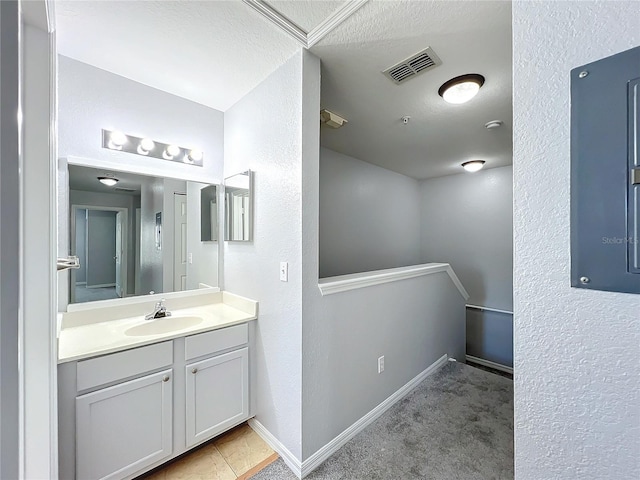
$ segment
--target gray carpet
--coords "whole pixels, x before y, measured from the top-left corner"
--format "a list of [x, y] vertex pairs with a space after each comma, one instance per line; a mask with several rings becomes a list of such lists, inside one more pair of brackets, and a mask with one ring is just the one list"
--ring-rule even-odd
[[[421, 383], [418, 387], [345, 445], [306, 478], [313, 480], [403, 480], [408, 479], [431, 480], [469, 480], [514, 479], [513, 454], [513, 381], [460, 363], [450, 362]], [[254, 476], [250, 480], [295, 480], [297, 476], [279, 459]]]
[[119, 298], [116, 293], [116, 287], [110, 287], [88, 288], [82, 285], [76, 285], [75, 296], [75, 303], [81, 303], [102, 300], [114, 299]]

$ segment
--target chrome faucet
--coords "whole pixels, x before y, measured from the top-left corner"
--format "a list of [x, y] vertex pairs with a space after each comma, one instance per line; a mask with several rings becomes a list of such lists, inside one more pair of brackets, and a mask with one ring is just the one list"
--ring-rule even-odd
[[145, 320], [151, 320], [171, 316], [171, 312], [167, 311], [166, 307], [164, 304], [165, 299], [164, 298], [155, 304], [154, 311], [151, 313], [145, 316]]

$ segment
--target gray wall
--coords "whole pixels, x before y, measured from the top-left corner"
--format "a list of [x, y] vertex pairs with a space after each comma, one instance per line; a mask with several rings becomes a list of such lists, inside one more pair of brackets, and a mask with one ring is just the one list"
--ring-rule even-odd
[[[136, 196], [112, 193], [103, 193], [74, 190], [70, 190], [68, 200], [69, 205], [78, 205], [104, 207], [113, 207], [126, 208], [128, 216], [127, 227], [128, 227], [127, 242], [127, 292], [133, 295], [135, 286], [135, 264], [136, 260], [135, 243], [135, 237], [136, 233], [135, 224], [135, 209], [139, 206], [140, 198]], [[67, 302], [59, 298], [58, 307], [58, 311], [66, 311]], [[58, 224], [59, 228], [69, 228], [68, 222], [63, 222], [59, 219]], [[59, 283], [64, 282], [61, 276]]]
[[[445, 354], [460, 358], [464, 355], [464, 300], [445, 272], [322, 297], [318, 288], [319, 260], [319, 237], [323, 167], [319, 152], [319, 133], [317, 115], [320, 103], [320, 66], [317, 58], [305, 51], [303, 99], [302, 216], [303, 223], [302, 242], [302, 351], [303, 459], [307, 459], [321, 448]], [[373, 191], [360, 198], [370, 198], [375, 207], [386, 211], [376, 222], [376, 211], [369, 218], [376, 226], [392, 224], [411, 232], [416, 243], [419, 237], [418, 185], [415, 181], [346, 159], [348, 167], [353, 168], [353, 183], [366, 188], [360, 182], [367, 177], [374, 185]], [[406, 194], [405, 189], [414, 189], [414, 206], [394, 204], [397, 209], [387, 209], [371, 196], [379, 195], [380, 201], [395, 202]], [[385, 355], [385, 372], [377, 374], [377, 358]], [[414, 222], [406, 227], [400, 227], [395, 217], [406, 215], [404, 222]], [[391, 242], [394, 235], [387, 235], [386, 240]], [[335, 208], [347, 208], [338, 204]], [[393, 248], [393, 242], [386, 247]], [[401, 191], [396, 192], [390, 185]]]
[[[425, 180], [421, 182], [421, 231], [422, 261], [427, 262], [449, 262], [470, 295], [468, 304], [510, 311], [513, 307], [513, 214], [513, 194], [512, 167], [509, 166]], [[513, 366], [513, 315], [467, 308], [467, 354], [509, 366]]]
[[514, 321], [515, 367], [515, 476], [519, 479], [640, 479], [640, 295], [570, 288], [570, 69], [640, 45], [640, 3], [636, 1], [534, 2], [517, 0], [513, 3], [514, 147]]
[[86, 275], [87, 287], [116, 284], [115, 252], [116, 242], [115, 236], [116, 232], [116, 212], [111, 211], [89, 210], [87, 217], [87, 268]]
[[18, 394], [19, 390], [18, 349], [19, 271], [19, 145], [20, 134], [16, 120], [19, 100], [19, 9], [17, 1], [1, 1], [0, 6], [0, 266], [0, 386], [0, 468], [0, 478], [19, 478], [19, 409]]
[[[141, 199], [141, 231], [140, 254], [140, 284], [141, 294], [147, 294], [151, 291], [158, 293], [163, 292], [163, 261], [164, 237], [159, 250], [156, 246], [155, 230], [156, 222], [156, 213], [163, 213], [164, 179], [156, 179], [150, 178], [147, 183], [142, 184]], [[162, 219], [162, 232], [163, 238], [165, 233], [165, 219], [163, 214]]]
[[420, 186], [417, 180], [405, 176], [325, 148], [320, 148], [320, 231], [320, 278], [326, 277], [416, 264], [420, 262]]
[[87, 210], [83, 209], [77, 209], [75, 222], [76, 230], [76, 255], [79, 259], [80, 267], [76, 271], [76, 276], [75, 278], [76, 284], [81, 283], [86, 283], [86, 239], [87, 229], [86, 231]]

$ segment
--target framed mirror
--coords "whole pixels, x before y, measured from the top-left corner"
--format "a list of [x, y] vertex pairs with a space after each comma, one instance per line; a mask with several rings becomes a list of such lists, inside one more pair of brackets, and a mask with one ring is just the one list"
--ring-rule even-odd
[[[80, 258], [80, 269], [71, 271], [68, 297], [69, 303], [80, 303], [139, 295], [189, 290], [218, 285], [218, 243], [213, 241], [218, 240], [217, 211], [217, 186], [172, 178], [156, 177], [72, 164], [68, 166], [68, 189], [64, 192], [68, 199], [68, 229], [70, 253]], [[202, 218], [208, 218], [207, 230], [209, 237], [205, 241], [202, 236]]]
[[253, 172], [250, 170], [225, 178], [225, 241], [251, 242], [252, 238], [253, 218], [253, 200], [252, 196]]

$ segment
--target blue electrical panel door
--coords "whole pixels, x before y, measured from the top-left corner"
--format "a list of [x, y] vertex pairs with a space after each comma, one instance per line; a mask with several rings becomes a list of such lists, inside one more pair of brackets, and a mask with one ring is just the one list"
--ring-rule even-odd
[[571, 70], [571, 283], [573, 287], [632, 293], [640, 293], [640, 47]]

